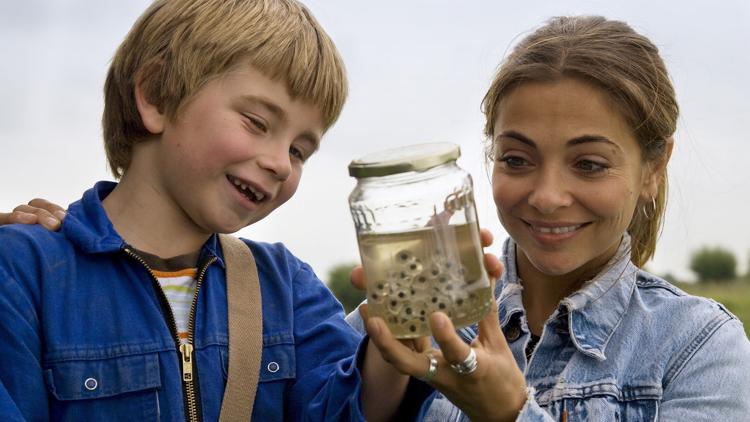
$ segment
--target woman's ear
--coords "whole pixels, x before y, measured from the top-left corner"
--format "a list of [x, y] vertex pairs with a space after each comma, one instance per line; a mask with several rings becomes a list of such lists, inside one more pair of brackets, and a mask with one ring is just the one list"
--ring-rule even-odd
[[641, 192], [641, 199], [645, 202], [649, 202], [656, 197], [659, 191], [659, 187], [662, 183], [663, 179], [666, 175], [666, 167], [671, 157], [674, 143], [673, 137], [666, 138], [664, 153], [659, 157], [646, 163], [643, 188]]
[[135, 87], [135, 95], [136, 105], [145, 128], [152, 134], [159, 134], [163, 132], [166, 120], [166, 116], [160, 111], [158, 106], [151, 103], [147, 95], [144, 91], [144, 84], [143, 80], [139, 80]]

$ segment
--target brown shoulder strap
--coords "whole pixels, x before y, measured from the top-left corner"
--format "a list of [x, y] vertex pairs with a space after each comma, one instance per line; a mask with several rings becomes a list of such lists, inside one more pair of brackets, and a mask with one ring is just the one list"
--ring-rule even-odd
[[226, 269], [228, 312], [229, 347], [227, 380], [220, 415], [220, 422], [250, 421], [258, 383], [262, 349], [262, 302], [257, 268], [249, 247], [241, 240], [233, 236], [220, 234], [219, 238], [223, 252]]

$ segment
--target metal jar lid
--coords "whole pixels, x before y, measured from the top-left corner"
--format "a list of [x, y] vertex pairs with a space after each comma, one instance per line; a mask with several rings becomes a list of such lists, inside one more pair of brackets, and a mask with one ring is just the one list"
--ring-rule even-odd
[[460, 149], [458, 145], [452, 143], [444, 142], [442, 143], [430, 143], [411, 145], [372, 153], [351, 162], [348, 167], [350, 176], [361, 178], [385, 176], [412, 171], [421, 172], [445, 163], [456, 160], [460, 155]]

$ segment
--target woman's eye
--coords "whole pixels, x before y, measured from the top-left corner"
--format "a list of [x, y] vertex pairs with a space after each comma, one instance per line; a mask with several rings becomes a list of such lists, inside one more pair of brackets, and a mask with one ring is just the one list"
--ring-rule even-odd
[[575, 163], [575, 167], [581, 171], [587, 174], [598, 174], [606, 171], [609, 167], [608, 165], [591, 160], [581, 160]]
[[521, 168], [528, 165], [528, 161], [523, 158], [516, 156], [503, 156], [498, 159], [498, 161], [505, 165], [508, 168], [512, 169], [516, 169]]

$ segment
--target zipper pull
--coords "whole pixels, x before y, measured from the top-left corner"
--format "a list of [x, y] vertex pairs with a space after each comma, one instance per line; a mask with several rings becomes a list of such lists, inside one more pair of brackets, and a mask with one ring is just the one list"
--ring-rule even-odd
[[193, 381], [193, 372], [192, 357], [193, 347], [191, 343], [187, 343], [180, 346], [180, 350], [182, 358], [182, 375], [183, 381]]

